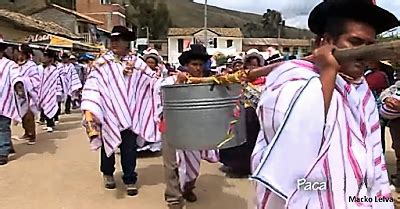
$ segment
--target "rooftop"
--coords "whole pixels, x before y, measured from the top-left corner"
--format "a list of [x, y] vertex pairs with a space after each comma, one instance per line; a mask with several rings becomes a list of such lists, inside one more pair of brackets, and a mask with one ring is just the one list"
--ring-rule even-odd
[[30, 16], [27, 16], [19, 13], [8, 11], [9, 10], [0, 9], [0, 19], [2, 19], [10, 22], [19, 27], [21, 27], [29, 29], [33, 31], [43, 31], [52, 34], [67, 37], [73, 39], [80, 39], [80, 37], [69, 30], [53, 22], [49, 22], [36, 19]]
[[[219, 36], [226, 37], [243, 37], [243, 33], [242, 33], [240, 28], [208, 28], [208, 31], [218, 34]], [[170, 28], [168, 32], [168, 36], [191, 36], [203, 30], [205, 28]]]
[[[81, 19], [78, 20], [85, 22], [91, 23], [97, 25], [103, 24], [103, 22], [91, 17], [73, 10], [66, 8], [63, 7], [56, 4], [50, 4], [49, 6], [64, 12], [72, 14]], [[45, 9], [47, 8], [42, 8]]]

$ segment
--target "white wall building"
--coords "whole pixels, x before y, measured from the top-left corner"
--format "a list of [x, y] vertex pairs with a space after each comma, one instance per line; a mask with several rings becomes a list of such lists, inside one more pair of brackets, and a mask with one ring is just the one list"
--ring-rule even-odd
[[[168, 62], [169, 62], [175, 65], [179, 64], [178, 58], [181, 54], [186, 49], [193, 43], [205, 43], [205, 33], [204, 28], [170, 28], [168, 34]], [[241, 32], [240, 28], [209, 28], [207, 32], [207, 39], [209, 43], [209, 52], [228, 51], [232, 51], [233, 48], [237, 53], [242, 52], [243, 33]]]

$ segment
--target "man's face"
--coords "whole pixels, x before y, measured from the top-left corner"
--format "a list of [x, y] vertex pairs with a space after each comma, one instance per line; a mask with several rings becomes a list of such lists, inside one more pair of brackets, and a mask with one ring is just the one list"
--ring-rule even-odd
[[250, 70], [252, 70], [256, 68], [260, 67], [259, 64], [258, 59], [256, 58], [250, 58], [248, 62], [246, 64], [246, 68]]
[[153, 58], [151, 57], [146, 60], [146, 64], [153, 70], [156, 70], [157, 65], [157, 61]]
[[69, 59], [67, 58], [62, 58], [62, 62], [64, 63], [68, 63], [69, 61]]
[[[364, 23], [359, 22], [355, 21], [348, 21], [345, 26], [346, 32], [339, 37], [336, 41], [331, 39], [328, 42], [334, 45], [339, 48], [350, 48], [365, 45], [369, 45], [375, 42], [376, 33], [374, 28]], [[364, 73], [366, 66], [366, 61], [352, 61], [350, 62], [340, 63], [341, 67], [339, 71], [353, 78], [354, 79], [358, 79], [362, 77]]]
[[19, 52], [18, 55], [18, 59], [17, 60], [21, 62], [27, 60], [27, 55], [25, 53]]
[[45, 55], [44, 55], [42, 59], [42, 62], [46, 65], [50, 64], [52, 60], [51, 58]]
[[129, 46], [129, 42], [125, 41], [121, 38], [117, 37], [112, 37], [111, 40], [111, 48], [112, 52], [118, 55], [124, 55], [124, 54], [127, 50]]
[[190, 60], [188, 64], [186, 66], [189, 74], [194, 77], [202, 77], [203, 75], [203, 71], [204, 61], [202, 60]]

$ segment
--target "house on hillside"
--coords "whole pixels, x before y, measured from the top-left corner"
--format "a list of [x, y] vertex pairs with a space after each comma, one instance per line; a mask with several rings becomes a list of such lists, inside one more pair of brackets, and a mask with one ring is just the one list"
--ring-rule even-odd
[[0, 9], [0, 36], [5, 40], [20, 42], [25, 42], [29, 37], [33, 38], [36, 34], [41, 34], [37, 36], [36, 35], [35, 39], [48, 39], [49, 36], [56, 36], [64, 39], [75, 40], [80, 40], [81, 37], [67, 29], [57, 24], [52, 22], [44, 21], [39, 20], [32, 17], [2, 9]]
[[[205, 41], [205, 33], [204, 28], [170, 28], [168, 32], [168, 61], [174, 64], [178, 64], [178, 58], [184, 50], [194, 43], [199, 43], [203, 44]], [[240, 28], [208, 28], [207, 32], [207, 36], [208, 48], [213, 48], [217, 50], [208, 50], [210, 51], [214, 51], [230, 49], [233, 50], [233, 49], [237, 52], [242, 52], [242, 41], [244, 36]]]
[[38, 10], [31, 14], [35, 18], [42, 20], [54, 22], [68, 29], [72, 32], [81, 36], [82, 36], [84, 43], [94, 45], [98, 43], [100, 37], [98, 37], [97, 26], [104, 23], [93, 18], [78, 12], [60, 6], [55, 4], [50, 4]]
[[281, 39], [275, 38], [244, 38], [243, 41], [243, 51], [247, 51], [251, 49], [257, 49], [262, 52], [267, 50], [269, 47], [273, 47], [277, 49], [281, 52], [288, 55], [296, 55], [300, 57], [301, 57], [310, 52], [311, 52], [313, 44], [314, 44], [312, 39], [287, 39], [279, 38]]
[[126, 14], [127, 13], [126, 8], [128, 5], [122, 0], [118, 1], [114, 0], [80, 0], [76, 2], [76, 11], [82, 13], [91, 17], [99, 20], [104, 23], [98, 26], [105, 30], [111, 31], [113, 27], [119, 25], [123, 25], [135, 31], [135, 27], [134, 23], [127, 21]]

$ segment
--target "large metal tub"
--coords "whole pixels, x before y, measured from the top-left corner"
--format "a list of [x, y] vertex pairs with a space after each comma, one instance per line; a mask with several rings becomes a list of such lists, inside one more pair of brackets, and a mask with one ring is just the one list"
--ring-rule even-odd
[[[242, 145], [246, 140], [245, 112], [242, 104], [240, 104], [241, 94], [241, 86], [237, 84], [233, 85], [191, 84], [185, 84], [183, 85], [175, 85], [165, 86], [162, 88], [163, 102], [163, 113], [166, 124], [166, 131], [164, 136], [169, 144], [179, 149], [191, 150], [224, 149]], [[235, 117], [234, 112], [238, 113], [238, 107], [241, 113]]]

